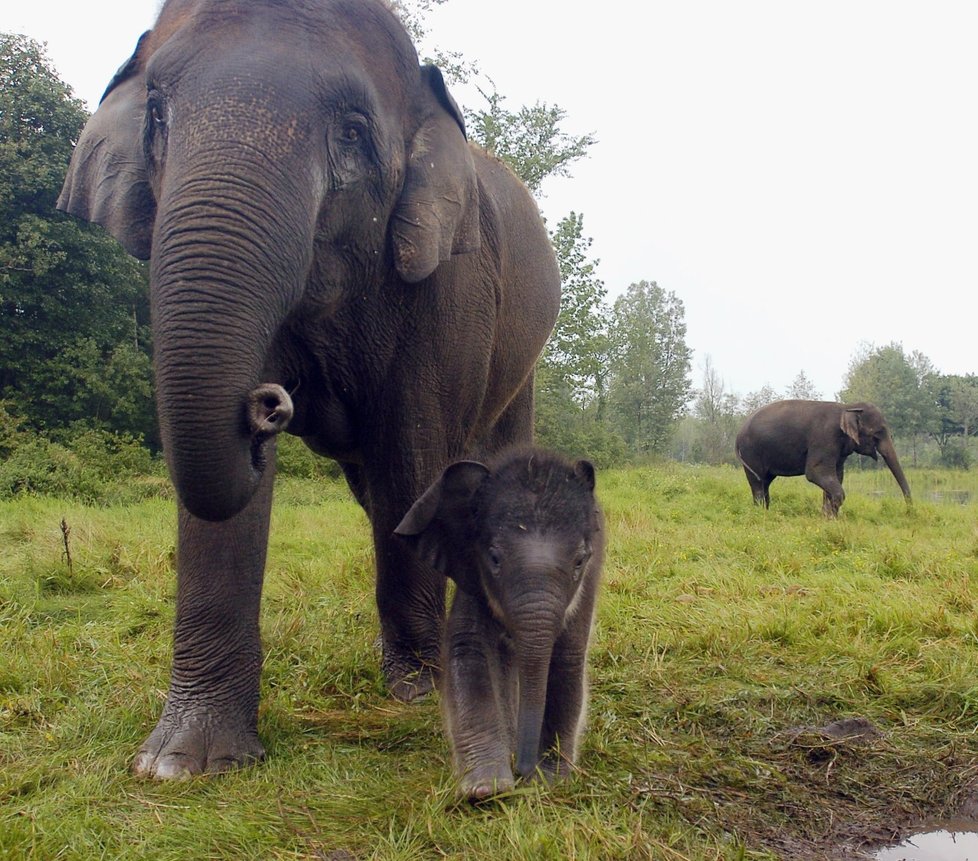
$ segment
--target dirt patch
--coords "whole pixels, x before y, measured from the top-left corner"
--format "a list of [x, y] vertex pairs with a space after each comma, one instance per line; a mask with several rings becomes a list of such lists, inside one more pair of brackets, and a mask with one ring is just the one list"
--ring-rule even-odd
[[646, 775], [646, 781], [635, 789], [657, 797], [662, 805], [701, 825], [708, 818], [736, 836], [748, 850], [766, 850], [784, 861], [865, 861], [873, 858], [875, 851], [923, 830], [922, 826], [960, 816], [973, 819], [978, 812], [978, 748], [970, 744], [967, 749], [945, 741], [914, 753], [888, 740], [887, 733], [863, 717], [837, 719], [820, 726], [795, 726], [752, 744], [748, 760], [757, 777], [748, 784], [734, 762], [716, 762], [710, 772], [680, 782], [674, 774]]

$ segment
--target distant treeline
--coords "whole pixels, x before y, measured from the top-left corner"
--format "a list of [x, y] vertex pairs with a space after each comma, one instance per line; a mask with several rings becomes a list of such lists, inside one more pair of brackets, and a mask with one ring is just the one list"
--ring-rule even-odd
[[[86, 495], [86, 488], [136, 475], [162, 475], [153, 394], [147, 267], [127, 255], [105, 231], [59, 213], [54, 208], [74, 144], [89, 114], [52, 69], [40, 45], [22, 35], [0, 34], [0, 340], [0, 496], [20, 491]], [[707, 362], [701, 388], [694, 390], [682, 300], [650, 280], [629, 285], [609, 307], [580, 213], [571, 212], [550, 231], [563, 280], [563, 303], [558, 323], [537, 368], [537, 441], [572, 455], [586, 454], [603, 467], [656, 456], [721, 464], [733, 460], [732, 439], [743, 416], [776, 397], [819, 397], [802, 371], [788, 392], [777, 393], [767, 388], [742, 398], [726, 391], [719, 373]], [[854, 356], [838, 397], [844, 400], [869, 400], [881, 406], [898, 438], [913, 448], [910, 460], [970, 467], [978, 424], [978, 377], [941, 375], [925, 357], [892, 344]], [[563, 133], [563, 110], [542, 104], [512, 112], [492, 89], [482, 110], [466, 112], [470, 136], [510, 164], [536, 194], [546, 176], [566, 174], [570, 163], [585, 156], [594, 138]], [[289, 444], [284, 447], [282, 469], [298, 474], [335, 474], [335, 468]], [[161, 492], [151, 481], [136, 492]]]

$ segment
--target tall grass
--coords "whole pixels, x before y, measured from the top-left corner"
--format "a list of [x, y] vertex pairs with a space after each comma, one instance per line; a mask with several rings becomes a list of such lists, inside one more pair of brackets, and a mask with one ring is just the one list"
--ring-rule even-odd
[[[436, 700], [404, 706], [386, 697], [378, 667], [371, 547], [364, 517], [340, 483], [290, 478], [278, 486], [262, 618], [265, 658], [259, 727], [269, 755], [266, 764], [219, 778], [158, 785], [129, 776], [128, 762], [158, 716], [167, 683], [174, 591], [174, 514], [171, 502], [158, 498], [99, 508], [43, 497], [0, 502], [0, 843], [0, 858], [265, 859], [754, 859], [831, 857], [830, 848], [889, 836], [916, 816], [941, 815], [961, 803], [978, 771], [978, 473], [909, 472], [916, 505], [907, 510], [889, 474], [855, 471], [846, 477], [847, 499], [837, 522], [821, 519], [821, 492], [800, 478], [775, 481], [769, 512], [752, 507], [747, 482], [739, 471], [671, 465], [601, 473], [598, 487], [607, 515], [609, 551], [592, 650], [590, 715], [577, 776], [550, 789], [527, 787], [503, 800], [475, 807], [456, 802]], [[830, 721], [859, 716], [880, 733], [840, 740], [819, 731]], [[69, 565], [61, 521], [68, 526]]]

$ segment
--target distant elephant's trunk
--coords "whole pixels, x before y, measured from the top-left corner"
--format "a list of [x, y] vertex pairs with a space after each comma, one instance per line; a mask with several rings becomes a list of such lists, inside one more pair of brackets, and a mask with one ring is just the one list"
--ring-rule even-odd
[[909, 485], [906, 479], [898, 458], [896, 451], [891, 438], [887, 435], [878, 442], [877, 450], [884, 460], [897, 482], [908, 504], [911, 502], [911, 494]]
[[[191, 514], [207, 520], [224, 520], [239, 512], [255, 492], [265, 466], [267, 440], [285, 427], [292, 414], [292, 401], [281, 385], [264, 379], [271, 341], [301, 290], [309, 264], [312, 217], [301, 220], [282, 202], [289, 195], [275, 194], [251, 177], [231, 177], [228, 165], [236, 163], [225, 145], [220, 153], [221, 165], [198, 164], [164, 189], [159, 202], [151, 270], [151, 288], [158, 412], [164, 449], [176, 492]], [[221, 182], [202, 178], [217, 175]]]

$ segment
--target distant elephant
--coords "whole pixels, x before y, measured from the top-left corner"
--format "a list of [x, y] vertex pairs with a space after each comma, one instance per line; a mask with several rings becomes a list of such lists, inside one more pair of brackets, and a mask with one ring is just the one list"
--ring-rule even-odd
[[769, 507], [769, 486], [775, 477], [802, 475], [823, 489], [823, 513], [831, 518], [836, 516], [845, 496], [842, 485], [845, 460], [854, 452], [876, 458], [881, 454], [909, 503], [911, 499], [910, 489], [899, 462], [890, 432], [879, 409], [872, 404], [863, 402], [850, 404], [801, 400], [784, 400], [765, 405], [749, 416], [736, 437], [736, 455], [743, 466], [756, 503]]
[[503, 163], [466, 143], [463, 117], [436, 67], [421, 65], [405, 29], [384, 0], [166, 0], [155, 25], [115, 76], [77, 144], [58, 206], [104, 226], [136, 257], [149, 258], [158, 412], [167, 464], [179, 498], [177, 614], [170, 688], [161, 718], [134, 761], [135, 773], [164, 778], [229, 769], [263, 757], [256, 729], [261, 653], [258, 622], [273, 484], [276, 434], [286, 427], [318, 453], [338, 460], [354, 495], [369, 515], [375, 545], [384, 673], [393, 694], [406, 701], [431, 689], [444, 621], [445, 579], [414, 556], [392, 533], [409, 507], [449, 462], [532, 439], [533, 368], [559, 310], [559, 273], [538, 206]]
[[566, 772], [574, 762], [586, 708], [586, 658], [604, 546], [602, 516], [594, 495], [595, 473], [589, 461], [572, 463], [537, 449], [507, 451], [487, 465], [466, 460], [449, 466], [406, 515], [396, 530], [426, 561], [455, 580], [458, 586], [448, 619], [441, 682], [443, 711], [463, 796], [478, 800], [514, 787], [512, 756], [516, 753], [516, 773], [527, 780], [539, 775], [548, 780]]

